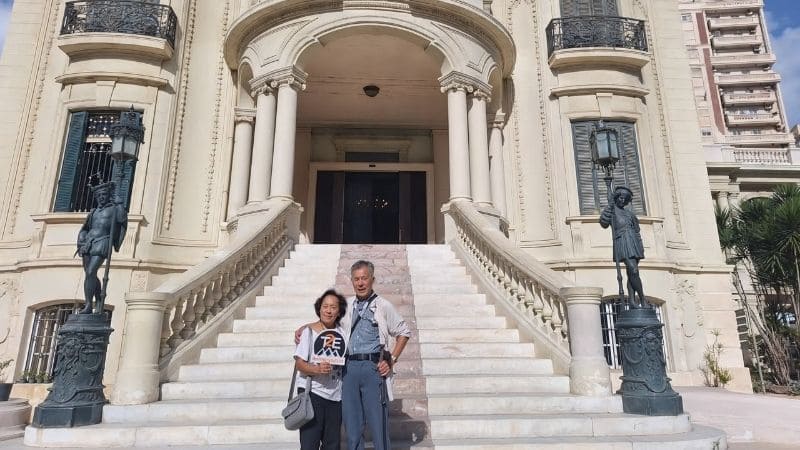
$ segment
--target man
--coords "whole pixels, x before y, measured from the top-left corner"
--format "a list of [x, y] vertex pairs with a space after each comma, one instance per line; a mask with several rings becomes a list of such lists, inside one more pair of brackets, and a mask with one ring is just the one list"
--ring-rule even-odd
[[[347, 358], [343, 378], [342, 404], [343, 420], [347, 436], [347, 450], [363, 450], [364, 444], [362, 436], [365, 423], [370, 428], [375, 450], [389, 450], [390, 444], [388, 429], [388, 406], [391, 399], [391, 368], [400, 356], [410, 337], [410, 329], [390, 302], [373, 292], [374, 266], [371, 262], [361, 260], [351, 265], [351, 280], [356, 296], [348, 300], [348, 308], [342, 323], [350, 332], [347, 348]], [[391, 352], [386, 351], [391, 336], [396, 339]]]
[[626, 268], [628, 293], [629, 301], [633, 306], [637, 306], [634, 294], [638, 294], [641, 306], [645, 305], [645, 299], [642, 282], [639, 272], [639, 261], [644, 258], [644, 248], [640, 232], [639, 220], [633, 212], [625, 209], [632, 199], [633, 194], [631, 190], [623, 185], [615, 188], [613, 195], [613, 204], [609, 203], [602, 213], [599, 221], [603, 229], [612, 226], [613, 234], [613, 255], [614, 261], [624, 263]]
[[112, 181], [91, 187], [97, 205], [88, 215], [79, 233], [76, 253], [81, 257], [85, 275], [84, 287], [85, 305], [79, 314], [91, 314], [93, 310], [93, 299], [98, 313], [103, 313], [102, 285], [97, 275], [99, 269], [110, 254], [112, 245], [115, 250], [119, 251], [126, 233], [127, 221], [127, 213], [123, 205], [114, 202], [112, 197], [116, 187]]
[[[348, 299], [347, 311], [341, 321], [342, 328], [348, 332], [347, 355], [343, 376], [342, 399], [342, 411], [348, 450], [364, 450], [363, 433], [365, 425], [370, 429], [375, 450], [389, 450], [388, 413], [389, 402], [393, 399], [391, 391], [391, 374], [393, 366], [403, 351], [411, 335], [409, 327], [390, 302], [373, 292], [374, 276], [374, 264], [360, 259], [351, 266], [351, 281], [356, 295]], [[392, 351], [387, 350], [391, 338], [396, 339]], [[304, 327], [297, 330], [295, 338], [297, 343]]]

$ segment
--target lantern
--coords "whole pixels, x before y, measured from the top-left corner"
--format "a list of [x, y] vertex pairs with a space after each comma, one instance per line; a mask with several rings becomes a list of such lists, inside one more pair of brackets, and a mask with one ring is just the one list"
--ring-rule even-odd
[[120, 119], [111, 126], [110, 135], [112, 140], [112, 144], [109, 156], [117, 161], [134, 161], [138, 160], [139, 147], [143, 140], [143, 135], [142, 114], [134, 110], [133, 105], [130, 110], [121, 113]]

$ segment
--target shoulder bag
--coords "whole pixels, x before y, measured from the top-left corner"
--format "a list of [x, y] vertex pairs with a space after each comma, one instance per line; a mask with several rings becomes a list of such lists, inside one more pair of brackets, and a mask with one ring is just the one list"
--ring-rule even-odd
[[[312, 384], [311, 376], [307, 376], [305, 391], [293, 397], [295, 390], [295, 384], [298, 370], [296, 364], [292, 377], [287, 406], [282, 411], [282, 415], [284, 419], [284, 425], [287, 430], [297, 430], [314, 418], [314, 411], [310, 396], [311, 392]], [[306, 362], [309, 362], [311, 357], [311, 350], [313, 346], [311, 330], [309, 326], [308, 330], [309, 334], [309, 350]]]

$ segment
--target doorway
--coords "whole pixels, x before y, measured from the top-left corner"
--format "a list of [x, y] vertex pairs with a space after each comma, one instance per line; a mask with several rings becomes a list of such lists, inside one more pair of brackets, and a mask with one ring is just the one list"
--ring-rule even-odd
[[418, 171], [377, 172], [371, 171], [317, 171], [316, 181], [314, 227], [314, 242], [353, 244], [363, 243], [386, 244], [427, 243], [427, 173]]

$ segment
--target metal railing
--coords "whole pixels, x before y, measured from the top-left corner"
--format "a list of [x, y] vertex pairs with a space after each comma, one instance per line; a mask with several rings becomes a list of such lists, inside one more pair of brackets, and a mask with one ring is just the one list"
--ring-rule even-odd
[[546, 29], [548, 45], [548, 51], [551, 56], [554, 51], [567, 49], [594, 47], [623, 48], [648, 52], [648, 46], [644, 21], [640, 20], [621, 17], [607, 16], [577, 16], [553, 19]]
[[91, 0], [87, 1], [74, 1], [66, 3], [64, 17], [60, 35], [97, 32], [120, 33], [155, 37], [165, 39], [174, 48], [177, 25], [177, 17], [172, 8], [167, 5], [145, 3], [141, 1], [125, 0]]

